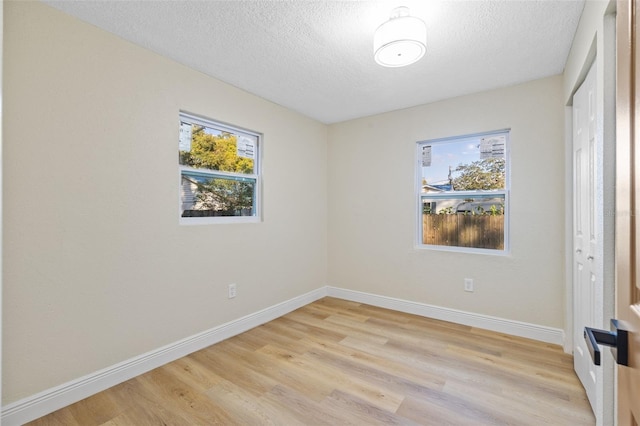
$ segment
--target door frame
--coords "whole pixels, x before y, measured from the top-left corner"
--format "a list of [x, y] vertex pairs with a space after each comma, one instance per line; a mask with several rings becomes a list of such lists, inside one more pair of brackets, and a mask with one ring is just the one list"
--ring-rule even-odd
[[638, 15], [639, 5], [637, 0], [618, 0], [620, 30], [618, 41], [617, 63], [618, 69], [617, 106], [617, 124], [618, 146], [616, 215], [617, 219], [616, 236], [617, 249], [616, 268], [616, 317], [629, 334], [627, 366], [616, 366], [617, 379], [616, 396], [616, 424], [629, 425], [640, 420], [640, 407], [634, 403], [640, 396], [640, 320], [640, 316], [635, 307], [640, 302], [640, 291], [638, 285], [638, 263], [640, 259], [638, 219], [638, 192], [640, 188], [639, 166], [640, 152], [638, 148], [640, 122], [639, 101], [639, 79], [640, 59], [638, 55]]
[[[580, 72], [573, 84], [573, 88], [565, 106], [565, 160], [566, 170], [565, 191], [566, 195], [565, 202], [565, 234], [566, 246], [565, 250], [566, 304], [564, 351], [572, 354], [574, 337], [573, 330], [574, 326], [573, 321], [574, 310], [573, 305], [573, 201], [573, 126], [572, 103], [573, 96], [584, 81], [592, 63], [597, 68], [597, 108], [602, 120], [601, 127], [601, 142], [603, 149], [603, 157], [602, 167], [604, 191], [604, 202], [602, 218], [604, 222], [603, 258], [603, 309], [598, 314], [599, 328], [608, 328], [608, 321], [614, 315], [615, 240], [613, 236], [615, 231], [615, 128], [616, 124], [615, 109], [615, 63], [616, 41], [615, 1], [612, 1], [581, 64]], [[602, 388], [602, 416], [598, 423], [613, 424], [615, 412], [615, 383], [614, 360], [604, 356]]]
[[[0, 383], [2, 383], [2, 313], [3, 273], [2, 259], [3, 257], [3, 236], [3, 220], [2, 213], [3, 209], [2, 205], [3, 193], [2, 191], [3, 187], [2, 175], [3, 175], [2, 165], [3, 161], [2, 157], [3, 147], [3, 102], [3, 75], [2, 71], [3, 67], [3, 46], [4, 34], [3, 21], [4, 0], [0, 0]], [[0, 419], [2, 412], [2, 387], [0, 384]]]

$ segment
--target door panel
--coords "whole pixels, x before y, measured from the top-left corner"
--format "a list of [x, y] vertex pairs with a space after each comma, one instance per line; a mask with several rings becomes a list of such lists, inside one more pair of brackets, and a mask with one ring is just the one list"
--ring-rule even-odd
[[617, 4], [617, 24], [616, 43], [617, 47], [616, 110], [617, 153], [616, 161], [616, 314], [621, 323], [629, 332], [629, 366], [617, 366], [617, 390], [618, 424], [622, 426], [640, 425], [640, 272], [637, 267], [640, 256], [640, 224], [637, 214], [640, 204], [640, 82], [638, 75], [640, 60], [637, 50], [638, 36], [636, 17], [639, 12], [637, 0], [619, 0]]
[[583, 327], [599, 327], [602, 318], [601, 311], [603, 285], [602, 280], [602, 255], [601, 240], [602, 230], [601, 219], [598, 215], [602, 205], [602, 196], [598, 192], [600, 177], [598, 173], [598, 143], [597, 112], [595, 106], [596, 84], [596, 70], [593, 64], [585, 80], [573, 97], [573, 129], [574, 185], [573, 192], [574, 230], [573, 234], [574, 264], [573, 298], [574, 302], [574, 368], [585, 389], [595, 415], [602, 424], [603, 412], [603, 397], [602, 388], [603, 372], [593, 364], [582, 333]]

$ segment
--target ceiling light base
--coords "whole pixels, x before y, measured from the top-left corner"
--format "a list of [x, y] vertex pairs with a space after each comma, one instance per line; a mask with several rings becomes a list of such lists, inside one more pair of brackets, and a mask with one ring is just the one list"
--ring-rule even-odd
[[408, 7], [398, 7], [393, 10], [389, 20], [378, 27], [374, 34], [374, 57], [377, 63], [386, 67], [400, 67], [409, 65], [414, 63], [423, 57], [426, 52], [426, 26], [424, 22], [418, 18], [410, 16]]

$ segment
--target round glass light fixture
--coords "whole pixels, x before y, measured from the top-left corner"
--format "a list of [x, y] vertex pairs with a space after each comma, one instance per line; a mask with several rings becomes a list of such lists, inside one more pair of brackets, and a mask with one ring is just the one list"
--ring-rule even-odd
[[397, 7], [391, 13], [390, 19], [378, 27], [374, 34], [374, 57], [376, 62], [381, 65], [387, 67], [401, 67], [414, 63], [424, 56], [426, 49], [426, 24], [419, 18], [410, 16], [408, 7]]

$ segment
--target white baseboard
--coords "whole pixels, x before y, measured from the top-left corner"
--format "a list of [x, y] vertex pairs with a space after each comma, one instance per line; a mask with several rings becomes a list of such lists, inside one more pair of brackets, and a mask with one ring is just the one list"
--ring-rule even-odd
[[350, 290], [327, 286], [294, 298], [155, 350], [56, 387], [44, 391], [8, 405], [2, 408], [0, 424], [7, 426], [21, 425], [95, 394], [153, 369], [270, 321], [324, 297], [329, 296], [422, 316], [476, 327], [550, 343], [562, 345], [564, 334], [563, 330], [541, 326], [399, 299]]
[[563, 345], [564, 341], [564, 330], [553, 328], [479, 314], [399, 299], [367, 293], [328, 286], [327, 291], [328, 296], [357, 302], [421, 316], [475, 327], [554, 344]]
[[2, 407], [1, 424], [5, 426], [21, 425], [88, 397], [153, 369], [270, 321], [326, 296], [326, 286], [313, 291], [203, 332], [99, 371]]

